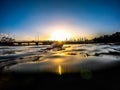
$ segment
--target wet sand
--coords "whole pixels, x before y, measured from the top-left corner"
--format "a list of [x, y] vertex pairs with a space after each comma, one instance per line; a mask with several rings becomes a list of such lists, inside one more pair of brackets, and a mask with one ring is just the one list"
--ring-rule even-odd
[[89, 90], [87, 89], [94, 90], [92, 89], [97, 90], [120, 90], [120, 82], [119, 84], [120, 78], [120, 72], [119, 74], [120, 69], [120, 65], [117, 65], [110, 68], [107, 68], [103, 70], [96, 71], [92, 71], [92, 75], [93, 76], [89, 77], [88, 73], [84, 72], [80, 74], [81, 73], [69, 73], [60, 75], [52, 73], [11, 73], [1, 74], [0, 77], [0, 90], [25, 90], [23, 89], [30, 90], [28, 89], [39, 90], [50, 89], [50, 90], [54, 89], [58, 90], [60, 89], [64, 89], [83, 90]]
[[[12, 56], [10, 59], [2, 56], [3, 60], [1, 60], [0, 66], [4, 65], [1, 72], [0, 73], [0, 90], [18, 90], [29, 89], [38, 90], [51, 89], [49, 90], [56, 89], [56, 90], [60, 89], [85, 90], [89, 90], [87, 89], [94, 90], [105, 90], [120, 90], [120, 82], [119, 84], [120, 78], [120, 72], [119, 74], [120, 68], [120, 55], [119, 57], [120, 51], [120, 47], [118, 46], [104, 45], [68, 45], [63, 48], [63, 50], [55, 50], [47, 51], [43, 53], [41, 53], [41, 49], [36, 52], [32, 52], [32, 54], [27, 54], [23, 56], [18, 55], [17, 58], [15, 55], [14, 59]], [[8, 62], [4, 61], [4, 59], [8, 59]]]

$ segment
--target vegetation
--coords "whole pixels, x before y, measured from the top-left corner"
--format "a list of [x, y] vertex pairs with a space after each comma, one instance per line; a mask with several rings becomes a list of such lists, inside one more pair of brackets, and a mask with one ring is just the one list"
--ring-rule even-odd
[[6, 34], [0, 34], [0, 42], [14, 42], [16, 40], [10, 37]]
[[[81, 37], [77, 39], [73, 38], [72, 38], [68, 40], [67, 38], [65, 41], [62, 41], [66, 44], [80, 44], [95, 43], [114, 43], [120, 45], [120, 32], [115, 32], [117, 33], [114, 33], [110, 35], [105, 35], [97, 37], [93, 38], [95, 39], [89, 40], [84, 37], [85, 38]], [[0, 45], [14, 45], [15, 39], [12, 38], [7, 36], [7, 35], [0, 34]], [[43, 40], [45, 41], [41, 41], [43, 45], [49, 45], [53, 43], [54, 42], [56, 41], [45, 40], [47, 41]], [[36, 44], [34, 45], [39, 45], [40, 42], [35, 42], [33, 41], [31, 42]], [[22, 41], [24, 42], [19, 43], [21, 44], [17, 43], [20, 45], [22, 44], [20, 43], [28, 43], [28, 46], [30, 42], [31, 43], [30, 41], [26, 42]]]
[[13, 42], [16, 40], [10, 37], [8, 36], [10, 35], [5, 34], [1, 34], [0, 32], [0, 46], [9, 45], [13, 45]]
[[93, 41], [93, 42], [98, 43], [120, 43], [120, 32], [117, 32], [111, 35], [106, 35], [94, 38]]

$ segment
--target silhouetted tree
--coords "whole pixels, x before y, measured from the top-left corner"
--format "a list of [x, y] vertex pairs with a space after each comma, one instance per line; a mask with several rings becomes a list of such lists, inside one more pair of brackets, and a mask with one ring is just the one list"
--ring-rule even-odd
[[120, 42], [120, 32], [117, 32], [111, 35], [106, 35], [98, 37], [95, 37], [93, 40], [94, 42], [99, 43], [111, 43]]

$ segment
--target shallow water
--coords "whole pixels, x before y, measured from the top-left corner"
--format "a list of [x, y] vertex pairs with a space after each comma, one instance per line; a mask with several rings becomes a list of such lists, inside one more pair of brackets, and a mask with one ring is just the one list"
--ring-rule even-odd
[[2, 72], [49, 72], [59, 74], [75, 72], [79, 72], [81, 73], [84, 71], [90, 74], [92, 70], [95, 70], [107, 68], [118, 63], [120, 63], [120, 46], [116, 45], [110, 45], [92, 44], [67, 44], [69, 45], [64, 45], [62, 50], [55, 49], [49, 50], [45, 49], [50, 46], [49, 45], [31, 46], [15, 46], [9, 47], [1, 46], [0, 49], [0, 68], [2, 68]]

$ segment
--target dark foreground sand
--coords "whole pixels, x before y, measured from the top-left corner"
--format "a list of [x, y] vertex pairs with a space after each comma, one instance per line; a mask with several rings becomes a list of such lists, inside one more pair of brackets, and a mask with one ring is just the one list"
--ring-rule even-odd
[[57, 89], [65, 90], [63, 89], [70, 90], [68, 89], [75, 90], [108, 90], [120, 90], [120, 66], [119, 64], [115, 66], [110, 67], [112, 68], [107, 68], [103, 70], [95, 71], [92, 72], [91, 76], [87, 75], [85, 74], [87, 73], [83, 73], [83, 75], [79, 74], [81, 73], [74, 73], [64, 74], [60, 75], [51, 73], [12, 73], [0, 74], [0, 90], [30, 90], [28, 89], [37, 90], [45, 90], [43, 89], [50, 90], [54, 90], [52, 89], [59, 90]]
[[[117, 52], [116, 49], [116, 45], [115, 47], [107, 46], [98, 46], [100, 47], [91, 45], [90, 47], [89, 46], [80, 46], [82, 45], [78, 46], [77, 45], [77, 50], [76, 47], [76, 46], [75, 46], [69, 50], [70, 47], [69, 46], [67, 51], [67, 49], [59, 52], [60, 51], [56, 52], [53, 51], [48, 53], [49, 55], [46, 53], [45, 53], [47, 57], [42, 59], [44, 60], [43, 61], [47, 59], [48, 61], [42, 63], [37, 59], [30, 57], [15, 59], [15, 61], [11, 61], [10, 58], [6, 57], [3, 59], [8, 59], [9, 62], [8, 63], [4, 63], [2, 60], [3, 63], [1, 63], [0, 84], [0, 90], [46, 90], [54, 90], [52, 89], [59, 90], [65, 90], [63, 89], [70, 90], [68, 89], [73, 90], [120, 90], [120, 62], [119, 57], [120, 53], [119, 51], [119, 47], [117, 47]], [[37, 70], [42, 70], [42, 66], [50, 66], [53, 70], [57, 69], [54, 67], [55, 63], [57, 67], [60, 63], [61, 64], [60, 62], [56, 63], [53, 62], [57, 60], [57, 59], [61, 59], [57, 61], [61, 61], [62, 63], [67, 62], [67, 64], [62, 64], [63, 68], [66, 65], [68, 65], [67, 70], [68, 68], [71, 73], [61, 73], [61, 75], [58, 73], [54, 74], [56, 73], [49, 72], [49, 73], [44, 72], [46, 69], [41, 72], [34, 73], [30, 73], [26, 72], [26, 73], [14, 72], [4, 73], [2, 71], [4, 67], [1, 66], [7, 66], [8, 70], [10, 68], [9, 65], [18, 63], [25, 62], [21, 65], [15, 65], [17, 66], [12, 69], [14, 71], [13, 69], [18, 70], [15, 68], [23, 68], [19, 70], [24, 70], [32, 71], [31, 69], [35, 70], [37, 68], [41, 68]], [[93, 70], [89, 72], [88, 70], [78, 71], [81, 70], [80, 68], [81, 64], [83, 66], [88, 66], [88, 69]], [[96, 68], [103, 65], [107, 67], [100, 70], [89, 69], [92, 67]], [[27, 61], [31, 61], [36, 62], [34, 61], [38, 60], [38, 63], [31, 63], [33, 64], [28, 63], [26, 64]], [[91, 48], [91, 47], [95, 47], [93, 49], [87, 50], [85, 49], [87, 48]], [[108, 60], [112, 65], [108, 67]], [[72, 69], [74, 70], [77, 68], [76, 72], [72, 71]], [[85, 61], [86, 63], [81, 63], [81, 61]], [[92, 55], [88, 55], [92, 53], [90, 52], [95, 53]], [[28, 69], [25, 68], [29, 67], [28, 68]], [[80, 48], [83, 47], [82, 49]], [[62, 56], [60, 55], [63, 54]], [[87, 51], [87, 55], [86, 53]], [[67, 56], [66, 54], [67, 52]]]

